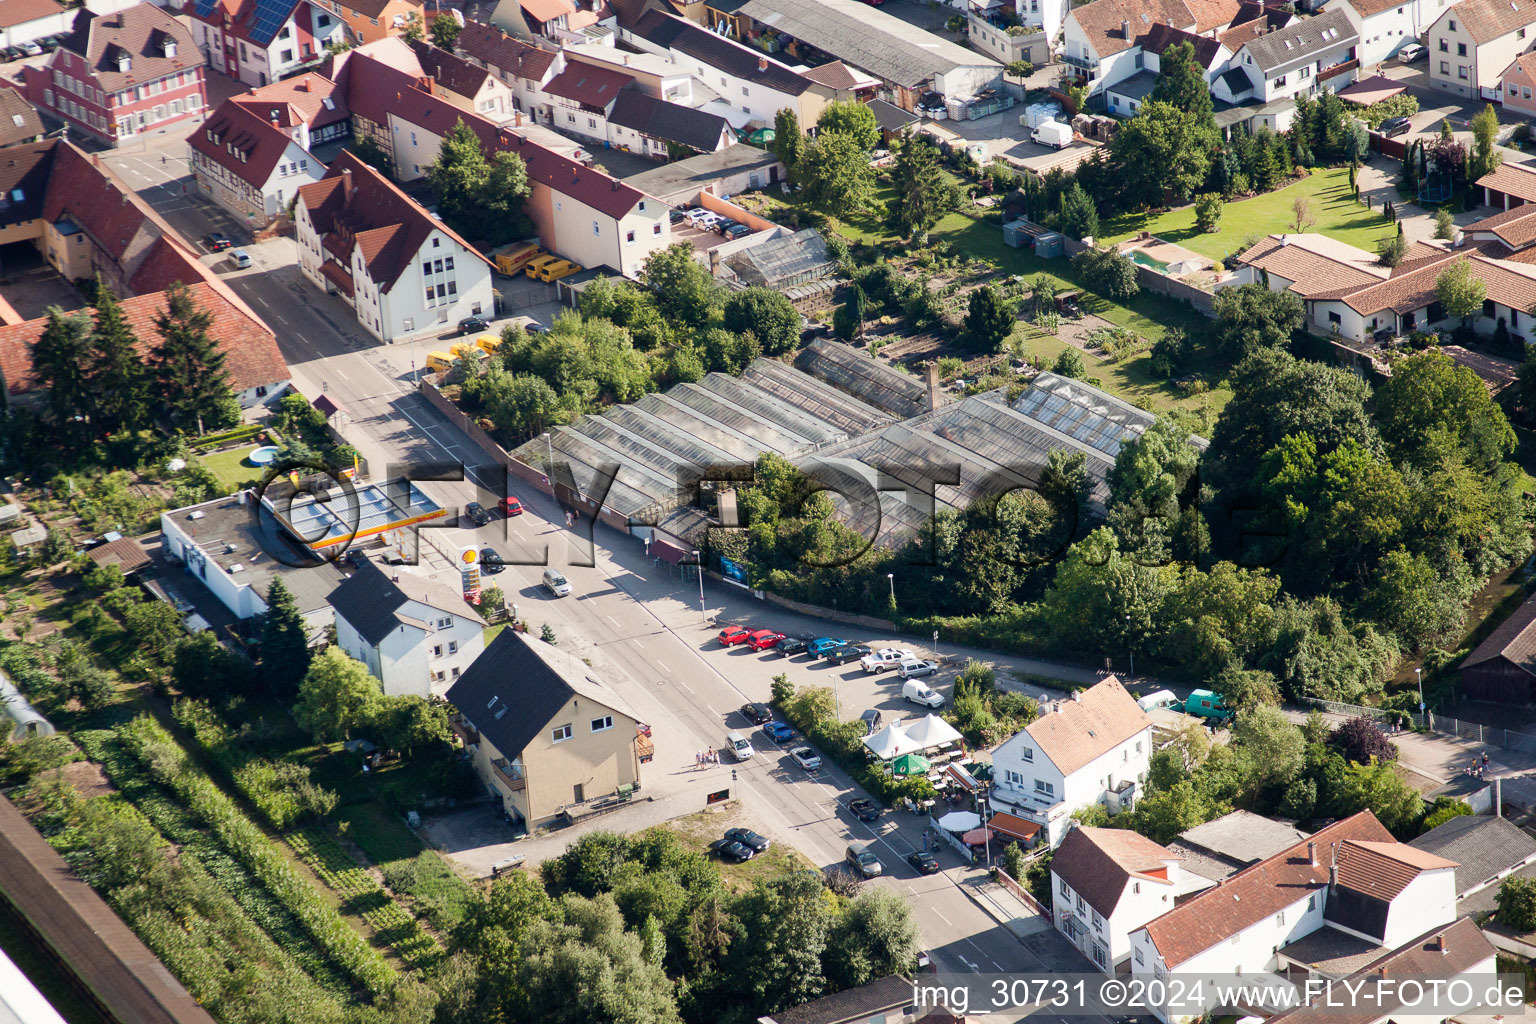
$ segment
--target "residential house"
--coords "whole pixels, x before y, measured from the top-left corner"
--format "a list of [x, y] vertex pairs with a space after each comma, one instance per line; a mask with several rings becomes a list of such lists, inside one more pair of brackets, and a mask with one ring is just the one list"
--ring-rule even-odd
[[419, 0], [354, 0], [320, 0], [313, 1], [322, 14], [328, 11], [340, 25], [340, 38], [345, 44], [360, 45], [375, 42], [382, 39], [401, 35], [414, 20], [426, 28], [427, 24], [424, 4]]
[[512, 116], [520, 115], [538, 124], [548, 124], [552, 118], [552, 104], [543, 91], [545, 85], [564, 69], [564, 58], [556, 52], [539, 48], [496, 27], [467, 20], [455, 43], [456, 52], [473, 63], [486, 68], [512, 89]]
[[1359, 38], [1358, 53], [1362, 66], [1374, 65], [1393, 58], [1404, 45], [1418, 42], [1421, 34], [1442, 8], [1425, 0], [1329, 0], [1323, 10], [1338, 9], [1345, 14]]
[[1536, 119], [1536, 97], [1532, 96], [1536, 88], [1536, 53], [1526, 53], [1518, 57], [1506, 68], [1501, 77], [1502, 106], [1505, 111]]
[[883, 1024], [962, 1024], [965, 1018], [943, 1007], [918, 1002], [914, 997], [914, 979], [893, 975], [756, 1018], [756, 1024]]
[[1498, 168], [1478, 179], [1475, 184], [1483, 189], [1484, 204], [1506, 211], [1524, 204], [1536, 202], [1536, 168], [1525, 164], [1502, 163]]
[[714, 153], [733, 145], [737, 140], [727, 120], [721, 116], [656, 98], [632, 88], [622, 91], [608, 112], [609, 142], [615, 146], [661, 160], [689, 151], [700, 154]]
[[1467, 656], [1461, 667], [1463, 691], [1469, 699], [1514, 705], [1526, 705], [1536, 700], [1536, 625], [1536, 598], [1529, 598], [1502, 622]]
[[1050, 37], [1043, 32], [1021, 31], [1018, 26], [1010, 26], [997, 23], [980, 16], [973, 10], [967, 18], [966, 38], [974, 48], [1005, 65], [1021, 60], [1032, 63], [1048, 64], [1050, 56]]
[[890, 100], [905, 109], [914, 110], [927, 93], [934, 92], [945, 101], [968, 102], [984, 91], [1000, 86], [1001, 64], [858, 0], [749, 0], [738, 9], [738, 23], [746, 26], [740, 37], [745, 41], [771, 41], [798, 63], [817, 64], [833, 58], [878, 80]]
[[1170, 48], [1188, 44], [1193, 50], [1194, 60], [1207, 84], [1211, 84], [1234, 56], [1219, 39], [1159, 24], [1152, 26], [1135, 40], [1142, 54], [1141, 67], [1134, 74], [1106, 85], [1104, 91], [1106, 109], [1111, 113], [1134, 116], [1153, 91], [1161, 65], [1161, 56]]
[[424, 77], [428, 79], [431, 92], [458, 107], [478, 114], [492, 121], [501, 122], [515, 116], [514, 89], [488, 68], [458, 55], [441, 49], [422, 39], [409, 44]]
[[1168, 845], [1168, 849], [1180, 856], [1184, 873], [1202, 877], [1215, 883], [1270, 857], [1306, 838], [1308, 833], [1286, 824], [1245, 810], [1236, 810], [1185, 831]]
[[1458, 912], [1463, 915], [1475, 915], [1493, 910], [1500, 883], [1512, 874], [1530, 878], [1536, 871], [1536, 840], [1506, 818], [1496, 814], [1492, 816], [1464, 815], [1452, 818], [1410, 841], [1410, 846], [1457, 863], [1455, 874]]
[[346, 138], [351, 132], [351, 115], [346, 105], [344, 90], [335, 82], [315, 72], [306, 73], [234, 96], [231, 102], [247, 108], [254, 114], [284, 130], [301, 148], [308, 150]]
[[1116, 678], [1111, 676], [1057, 704], [994, 751], [994, 803], [1045, 827], [1051, 847], [1061, 842], [1073, 813], [1087, 806], [1102, 805], [1116, 812], [1133, 806], [1152, 754], [1152, 722]]
[[189, 135], [189, 162], [196, 190], [246, 223], [260, 228], [286, 213], [300, 186], [320, 179], [326, 169], [275, 120], [268, 122], [248, 107], [229, 100]]
[[[1456, 920], [1455, 863], [1396, 841], [1368, 810], [1338, 822], [1199, 893], [1131, 933], [1132, 973], [1162, 979], [1171, 974], [1236, 975], [1287, 970], [1308, 976], [1341, 978], [1414, 942], [1429, 929], [1443, 929]], [[1164, 1021], [1188, 1019], [1157, 1006], [1153, 1011]]]
[[15, 88], [0, 86], [0, 148], [26, 142], [35, 142], [40, 140], [46, 130], [35, 107]]
[[457, 710], [478, 774], [503, 809], [526, 829], [540, 828], [601, 799], [629, 797], [640, 785], [640, 764], [651, 748], [651, 740], [641, 732], [642, 722], [582, 661], [570, 653], [511, 629], [502, 631], [449, 689], [446, 697]]
[[784, 178], [784, 166], [771, 151], [748, 146], [733, 146], [713, 153], [685, 158], [626, 177], [624, 182], [672, 207], [694, 201], [701, 191], [722, 196], [771, 187]]
[[449, 586], [396, 569], [387, 573], [375, 562], [369, 559], [331, 594], [331, 603], [335, 613], [336, 642], [349, 656], [365, 664], [372, 675], [379, 679], [386, 695], [441, 696], [484, 650], [485, 621], [463, 596]]
[[1443, 10], [1428, 28], [1430, 86], [1467, 98], [1499, 100], [1501, 76], [1516, 57], [1526, 51], [1536, 39], [1531, 33], [1536, 24], [1536, 3], [1531, 0], [1463, 0]]
[[986, 14], [994, 13], [999, 7], [1011, 7], [1020, 24], [1028, 29], [1040, 32], [1048, 39], [1053, 40], [1059, 36], [1064, 26], [1066, 17], [1072, 6], [1070, 0], [1002, 0], [1001, 4], [989, 0], [970, 0], [971, 11]]
[[142, 3], [105, 16], [83, 8], [75, 16], [72, 29], [42, 64], [23, 68], [25, 93], [30, 102], [98, 141], [111, 145], [119, 139], [193, 118], [202, 112], [206, 101], [202, 71], [190, 33], [175, 16], [149, 3]]
[[1241, 45], [1234, 53], [1228, 70], [1214, 80], [1212, 93], [1215, 100], [1231, 104], [1254, 103], [1272, 114], [1270, 125], [1276, 132], [1288, 129], [1294, 112], [1294, 99], [1298, 96], [1312, 96], [1321, 90], [1338, 91], [1354, 80], [1360, 63], [1357, 58], [1358, 36], [1346, 13], [1337, 7], [1310, 18], [1298, 19], [1282, 29], [1256, 36]]
[[9, 0], [0, 9], [0, 46], [17, 46], [67, 31], [70, 27], [73, 10], [55, 0]]
[[1173, 29], [1194, 35], [1214, 37], [1232, 25], [1242, 9], [1236, 0], [1150, 0], [1096, 0], [1068, 11], [1064, 21], [1061, 57], [1088, 84], [1090, 97], [1098, 95], [1104, 88], [1146, 70], [1146, 53], [1162, 54], [1164, 38], [1158, 35], [1146, 46], [1143, 40], [1149, 32]]
[[[1175, 907], [1175, 900], [1189, 890], [1188, 878], [1181, 871], [1179, 855], [1128, 829], [1076, 827], [1069, 829], [1052, 859], [1050, 869], [1054, 925], [1100, 969], [1114, 975], [1131, 956], [1129, 933]], [[1211, 883], [1196, 879], [1197, 888]]]
[[561, 52], [567, 63], [593, 65], [623, 74], [632, 80], [631, 88], [655, 98], [692, 107], [698, 105], [693, 94], [694, 76], [690, 70], [673, 63], [669, 56], [645, 50], [635, 51], [618, 49], [610, 38], [607, 44], [595, 43], [567, 46]]
[[620, 92], [633, 83], [633, 79], [623, 72], [591, 64], [568, 63], [565, 70], [551, 80], [543, 91], [551, 98], [554, 112], [554, 125], [564, 131], [603, 141], [609, 138], [608, 115]]
[[753, 124], [771, 127], [779, 110], [793, 110], [804, 130], [813, 126], [822, 109], [837, 98], [836, 90], [820, 85], [766, 54], [717, 35], [672, 14], [654, 9], [641, 17], [632, 30], [621, 33], [621, 38], [641, 49], [668, 56], [675, 65], [698, 80], [744, 118], [736, 128]]
[[[531, 35], [557, 40], [561, 33], [574, 30], [572, 21], [579, 12], [578, 5], [570, 0], [519, 0], [518, 5], [521, 9], [521, 17]], [[513, 26], [500, 23], [496, 20], [503, 10], [511, 5], [511, 0], [496, 4], [496, 12], [492, 17], [492, 23], [514, 32]]]
[[354, 309], [359, 324], [385, 342], [467, 317], [492, 312], [494, 304], [490, 262], [460, 236], [438, 220], [386, 178], [349, 152], [343, 152], [331, 165], [323, 179], [300, 187], [293, 217], [302, 273], [318, 288], [341, 295]]
[[342, 36], [342, 26], [337, 15], [312, 5], [308, 0], [191, 0], [184, 12], [192, 17], [192, 31], [208, 65], [250, 86], [263, 86], [281, 79], [324, 56], [326, 43]]

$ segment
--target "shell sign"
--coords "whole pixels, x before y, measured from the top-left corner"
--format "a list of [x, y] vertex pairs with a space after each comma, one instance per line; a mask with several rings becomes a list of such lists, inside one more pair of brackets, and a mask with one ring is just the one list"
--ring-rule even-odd
[[478, 605], [481, 591], [481, 578], [479, 552], [475, 547], [461, 549], [458, 558], [461, 575], [462, 591], [467, 601]]

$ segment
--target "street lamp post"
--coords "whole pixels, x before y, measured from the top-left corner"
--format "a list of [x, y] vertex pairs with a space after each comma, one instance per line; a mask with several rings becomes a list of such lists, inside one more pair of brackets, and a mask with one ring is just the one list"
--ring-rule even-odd
[[1419, 707], [1421, 718], [1425, 718], [1427, 711], [1427, 707], [1424, 698], [1422, 683], [1422, 666], [1415, 669], [1417, 678], [1419, 697]]
[[888, 582], [890, 586], [890, 597], [893, 604], [895, 603], [894, 587], [894, 573], [887, 573]]
[[1131, 617], [1128, 613], [1125, 617], [1127, 628], [1127, 635], [1130, 675], [1133, 679], [1135, 675], [1134, 664], [1134, 649], [1131, 641], [1130, 628]]
[[986, 856], [986, 866], [990, 874], [990, 842], [991, 838], [989, 826], [988, 801], [985, 796], [978, 796], [977, 805], [981, 820], [981, 828], [985, 836], [984, 845]]
[[700, 551], [695, 549], [692, 553], [695, 558], [699, 581], [699, 599], [701, 611], [701, 622], [707, 622], [707, 616], [705, 610], [705, 601], [703, 587], [703, 565]]
[[938, 630], [934, 630], [932, 634], [932, 639], [935, 658], [935, 661], [939, 660], [939, 652], [938, 648], [939, 632]]

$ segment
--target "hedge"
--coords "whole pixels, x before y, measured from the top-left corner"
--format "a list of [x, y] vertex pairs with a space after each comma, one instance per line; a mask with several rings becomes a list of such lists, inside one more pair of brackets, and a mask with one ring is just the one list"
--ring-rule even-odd
[[392, 989], [397, 976], [383, 957], [289, 865], [271, 842], [189, 758], [173, 737], [146, 715], [118, 727], [117, 733], [128, 750], [149, 768], [151, 775], [177, 793], [189, 809], [207, 825], [234, 856], [279, 899], [327, 954], [370, 992], [378, 994]]
[[826, 701], [818, 698], [822, 695], [830, 696], [830, 690], [822, 688], [798, 691], [788, 683], [787, 697], [777, 684], [773, 702], [789, 723], [800, 731], [828, 757], [850, 774], [855, 782], [873, 796], [890, 805], [905, 797], [921, 800], [933, 797], [936, 791], [924, 776], [896, 777], [890, 774], [881, 762], [872, 761], [863, 743], [866, 727], [862, 721], [839, 722], [833, 714], [826, 713]]

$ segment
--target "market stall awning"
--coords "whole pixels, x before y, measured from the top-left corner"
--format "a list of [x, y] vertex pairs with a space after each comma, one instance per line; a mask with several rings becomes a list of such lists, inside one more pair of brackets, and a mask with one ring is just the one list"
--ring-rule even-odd
[[1032, 842], [1042, 829], [1039, 824], [1006, 812], [999, 812], [992, 815], [987, 824], [992, 829], [1007, 836], [1027, 842]]
[[1368, 106], [1404, 92], [1407, 87], [1401, 83], [1382, 75], [1377, 75], [1356, 82], [1337, 94], [1340, 99], [1364, 106]]
[[938, 716], [931, 713], [924, 718], [905, 727], [906, 733], [913, 741], [919, 743], [926, 750], [961, 740], [961, 733]]
[[892, 771], [894, 775], [903, 776], [926, 774], [930, 767], [930, 763], [927, 758], [915, 753], [908, 753], [895, 758], [892, 763]]
[[889, 760], [899, 757], [903, 754], [916, 753], [922, 749], [921, 745], [912, 740], [895, 722], [876, 733], [864, 739], [863, 744], [880, 760]]
[[947, 831], [956, 832], [965, 832], [980, 826], [981, 820], [978, 814], [968, 811], [951, 811], [938, 820], [939, 827]]
[[966, 768], [959, 764], [953, 763], [945, 766], [944, 775], [968, 792], [974, 793], [980, 789], [980, 783]]
[[976, 828], [964, 834], [961, 838], [964, 843], [968, 845], [978, 845], [989, 841], [993, 836], [993, 831], [987, 828]]

